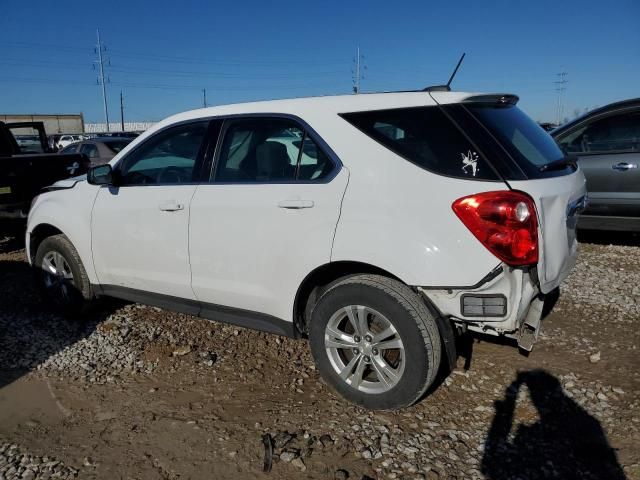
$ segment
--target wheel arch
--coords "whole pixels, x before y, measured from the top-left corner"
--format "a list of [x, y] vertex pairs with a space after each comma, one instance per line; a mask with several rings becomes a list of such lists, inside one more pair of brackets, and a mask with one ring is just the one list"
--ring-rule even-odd
[[309, 316], [311, 308], [324, 289], [337, 280], [346, 276], [357, 274], [376, 274], [392, 278], [404, 283], [402, 279], [390, 272], [374, 265], [362, 262], [354, 261], [337, 261], [327, 263], [317, 267], [308, 274], [301, 283], [296, 293], [294, 302], [293, 317], [296, 329], [302, 335], [306, 335], [307, 331], [307, 319]]
[[32, 263], [34, 260], [39, 246], [43, 240], [51, 236], [62, 234], [66, 234], [57, 227], [49, 223], [40, 223], [29, 233], [29, 258]]
[[[299, 335], [306, 336], [308, 332], [308, 324], [307, 320], [310, 316], [312, 307], [325, 289], [336, 281], [346, 276], [357, 274], [377, 274], [408, 284], [401, 278], [386, 270], [368, 263], [355, 261], [336, 261], [319, 266], [309, 273], [301, 283], [295, 296], [293, 316], [295, 330]], [[442, 341], [443, 357], [442, 367], [446, 369], [445, 376], [454, 369], [456, 364], [457, 352], [455, 341], [455, 333], [452, 325], [448, 318], [443, 317], [435, 305], [425, 296], [416, 292], [435, 318]]]

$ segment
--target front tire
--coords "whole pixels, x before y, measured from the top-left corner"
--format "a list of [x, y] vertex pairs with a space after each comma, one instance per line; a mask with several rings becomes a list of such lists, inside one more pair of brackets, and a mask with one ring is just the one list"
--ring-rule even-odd
[[54, 308], [68, 315], [74, 316], [87, 312], [91, 302], [94, 297], [86, 271], [75, 248], [65, 235], [60, 234], [46, 238], [38, 246], [34, 262], [36, 280], [47, 302]]
[[321, 375], [336, 390], [348, 400], [369, 409], [396, 409], [406, 407], [418, 401], [433, 381], [440, 365], [441, 343], [436, 321], [419, 295], [399, 281], [378, 275], [355, 275], [343, 279], [329, 287], [322, 295], [313, 309], [309, 333], [311, 350]]

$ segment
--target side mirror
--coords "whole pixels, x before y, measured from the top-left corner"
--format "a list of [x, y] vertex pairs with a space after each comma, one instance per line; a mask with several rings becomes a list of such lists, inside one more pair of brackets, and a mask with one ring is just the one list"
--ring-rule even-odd
[[96, 185], [108, 185], [113, 183], [113, 172], [112, 168], [110, 164], [103, 164], [105, 165], [100, 165], [90, 168], [87, 174], [87, 180], [89, 184]]

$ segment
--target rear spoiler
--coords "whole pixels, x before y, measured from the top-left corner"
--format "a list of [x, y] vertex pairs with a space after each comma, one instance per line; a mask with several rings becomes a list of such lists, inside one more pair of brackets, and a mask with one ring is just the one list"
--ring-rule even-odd
[[477, 95], [471, 96], [463, 100], [462, 99], [462, 103], [478, 103], [487, 104], [510, 105], [515, 105], [519, 101], [519, 97], [515, 95], [511, 94], [486, 94], [484, 95]]

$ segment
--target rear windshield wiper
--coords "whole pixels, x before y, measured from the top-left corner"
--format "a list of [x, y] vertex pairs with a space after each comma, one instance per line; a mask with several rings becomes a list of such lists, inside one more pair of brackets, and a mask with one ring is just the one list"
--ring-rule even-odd
[[560, 159], [543, 165], [539, 167], [539, 171], [542, 172], [554, 170], [560, 170], [566, 168], [567, 166], [571, 166], [575, 169], [577, 169], [577, 159], [572, 156], [567, 156]]

